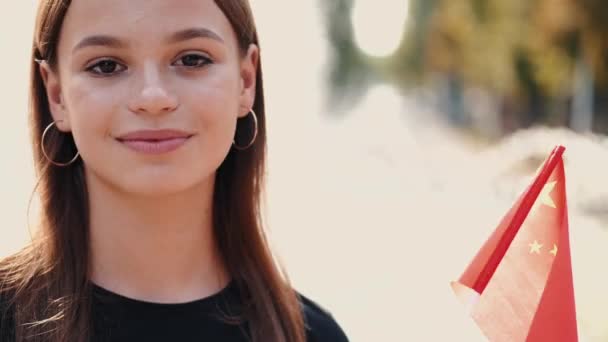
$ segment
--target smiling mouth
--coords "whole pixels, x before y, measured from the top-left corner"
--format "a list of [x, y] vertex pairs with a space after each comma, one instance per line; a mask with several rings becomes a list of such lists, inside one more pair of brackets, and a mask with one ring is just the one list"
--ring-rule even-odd
[[130, 140], [116, 139], [125, 146], [135, 151], [140, 153], [151, 154], [160, 154], [167, 153], [173, 151], [177, 149], [186, 143], [186, 141], [190, 139], [190, 137], [176, 137], [178, 138], [160, 139], [132, 139]]

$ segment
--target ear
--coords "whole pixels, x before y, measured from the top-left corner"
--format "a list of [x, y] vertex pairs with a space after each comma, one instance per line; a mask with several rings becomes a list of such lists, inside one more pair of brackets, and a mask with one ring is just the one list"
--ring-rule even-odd
[[242, 118], [248, 115], [254, 104], [256, 93], [256, 81], [258, 69], [259, 57], [259, 49], [256, 44], [251, 44], [245, 56], [241, 62], [240, 74], [241, 78], [241, 86], [240, 99], [239, 103], [240, 107], [238, 116]]
[[45, 87], [50, 111], [54, 121], [56, 122], [56, 126], [60, 131], [67, 132], [71, 130], [68, 115], [64, 101], [58, 73], [54, 71], [46, 61], [42, 61], [39, 66], [39, 70]]

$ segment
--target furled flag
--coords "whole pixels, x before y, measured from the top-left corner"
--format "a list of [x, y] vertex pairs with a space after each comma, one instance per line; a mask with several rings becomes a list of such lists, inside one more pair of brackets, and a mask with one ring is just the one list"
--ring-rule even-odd
[[471, 315], [486, 337], [493, 342], [574, 342], [578, 341], [570, 252], [564, 167], [562, 157], [565, 147], [557, 146], [539, 169], [533, 182], [521, 195], [490, 237], [481, 248], [457, 283], [452, 281], [452, 287], [457, 296], [467, 305]]

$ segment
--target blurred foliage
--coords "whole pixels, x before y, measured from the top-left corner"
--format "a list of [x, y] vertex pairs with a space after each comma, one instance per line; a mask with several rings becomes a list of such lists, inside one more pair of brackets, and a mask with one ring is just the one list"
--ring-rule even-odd
[[331, 43], [331, 67], [329, 73], [329, 82], [333, 87], [329, 90], [333, 93], [329, 98], [331, 107], [339, 107], [340, 101], [347, 102], [343, 99], [348, 95], [352, 98], [357, 98], [365, 89], [365, 83], [373, 74], [370, 69], [369, 64], [365, 57], [357, 47], [354, 41], [354, 34], [351, 19], [353, 4], [352, 0], [334, 0], [332, 1], [321, 1], [321, 7], [325, 15], [328, 38]]
[[558, 125], [567, 125], [573, 94], [573, 82], [577, 62], [583, 62], [593, 74], [595, 129], [608, 133], [608, 0], [412, 0], [404, 41], [398, 51], [390, 58], [379, 60], [370, 57], [358, 50], [353, 41], [350, 15], [354, 0], [325, 0], [323, 4], [328, 21], [329, 37], [334, 50], [331, 81], [335, 98], [339, 99], [349, 92], [349, 82], [362, 79], [372, 82], [377, 78], [394, 83], [402, 88], [428, 84], [439, 75], [457, 92], [469, 87], [478, 87], [501, 100], [500, 114], [514, 122], [505, 131], [541, 122]]

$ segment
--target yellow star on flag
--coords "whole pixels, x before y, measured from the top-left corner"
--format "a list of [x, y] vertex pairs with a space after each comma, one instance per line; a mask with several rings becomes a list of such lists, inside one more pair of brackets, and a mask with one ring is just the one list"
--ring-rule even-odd
[[542, 204], [555, 209], [556, 207], [555, 203], [550, 195], [554, 188], [557, 182], [553, 181], [545, 184], [538, 197], [531, 210], [531, 213], [535, 212]]
[[556, 256], [558, 249], [555, 243], [553, 247], [553, 248], [549, 253], [554, 255], [555, 256]]
[[540, 254], [540, 249], [541, 249], [543, 245], [538, 243], [537, 239], [536, 241], [535, 239], [534, 242], [529, 244], [530, 248], [530, 253], [533, 253]]
[[544, 204], [550, 207], [555, 208], [556, 208], [556, 206], [553, 200], [550, 195], [554, 188], [557, 182], [553, 180], [553, 182], [546, 183], [542, 190], [539, 196], [539, 200], [541, 204]]

